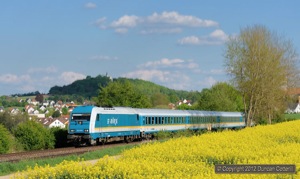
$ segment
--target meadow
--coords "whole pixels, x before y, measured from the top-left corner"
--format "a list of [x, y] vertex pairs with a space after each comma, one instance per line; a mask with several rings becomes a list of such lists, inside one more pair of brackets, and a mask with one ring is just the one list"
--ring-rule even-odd
[[[49, 166], [37, 166], [29, 168], [25, 171], [16, 175], [15, 178], [300, 178], [300, 120], [293, 121], [264, 126], [258, 126], [237, 131], [227, 131], [207, 133], [197, 136], [176, 138], [163, 142], [146, 143], [142, 145], [125, 151], [117, 159], [107, 155], [103, 157], [95, 164], [81, 162], [81, 159], [74, 161], [65, 161], [53, 167]], [[296, 174], [215, 174], [215, 164], [296, 164]]]

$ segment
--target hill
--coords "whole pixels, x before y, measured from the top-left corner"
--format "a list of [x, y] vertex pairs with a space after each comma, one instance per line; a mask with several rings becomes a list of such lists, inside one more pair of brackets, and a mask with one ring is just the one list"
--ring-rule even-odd
[[114, 81], [122, 81], [127, 80], [132, 83], [132, 85], [144, 94], [150, 97], [156, 94], [163, 94], [169, 97], [170, 101], [174, 103], [180, 99], [189, 99], [195, 102], [199, 93], [200, 92], [194, 91], [196, 92], [190, 92], [182, 90], [178, 90], [170, 89], [166, 87], [147, 81], [138, 79], [118, 78], [113, 79], [107, 76], [99, 75], [95, 77], [87, 76], [86, 79], [78, 80], [68, 85], [61, 86], [55, 86], [49, 89], [49, 95], [74, 95], [81, 96], [88, 99], [98, 96], [100, 86], [106, 87], [109, 82]]

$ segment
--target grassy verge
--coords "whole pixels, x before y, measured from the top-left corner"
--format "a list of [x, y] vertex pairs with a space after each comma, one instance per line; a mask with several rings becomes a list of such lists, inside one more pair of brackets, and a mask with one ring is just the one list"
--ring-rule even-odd
[[124, 151], [125, 150], [133, 148], [139, 145], [140, 144], [127, 144], [129, 145], [115, 147], [111, 148], [107, 148], [97, 151], [88, 152], [80, 155], [73, 155], [57, 157], [53, 158], [35, 159], [28, 160], [24, 160], [17, 162], [6, 162], [0, 163], [0, 176], [6, 175], [27, 169], [29, 167], [33, 167], [36, 165], [43, 166], [47, 165], [54, 166], [57, 164], [61, 163], [62, 161], [67, 160], [68, 161], [81, 159], [82, 160], [90, 160], [102, 158], [103, 156], [107, 155], [111, 156], [118, 155]]

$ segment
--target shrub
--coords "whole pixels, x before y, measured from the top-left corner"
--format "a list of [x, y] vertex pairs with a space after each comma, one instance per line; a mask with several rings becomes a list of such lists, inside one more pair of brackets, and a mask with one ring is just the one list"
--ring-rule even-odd
[[11, 141], [10, 138], [10, 134], [8, 130], [2, 125], [0, 123], [0, 137], [1, 135], [0, 140], [0, 154], [3, 154], [8, 152], [10, 145]]
[[27, 150], [34, 150], [43, 149], [54, 148], [54, 143], [55, 139], [53, 134], [49, 130], [45, 128], [40, 124], [34, 121], [27, 121], [23, 123], [20, 123], [14, 130], [14, 134], [17, 140], [22, 144], [24, 149]]
[[68, 132], [67, 129], [63, 129], [56, 127], [52, 128], [50, 130], [53, 135], [54, 135], [55, 141], [55, 148], [59, 148], [68, 146], [67, 141], [67, 136]]

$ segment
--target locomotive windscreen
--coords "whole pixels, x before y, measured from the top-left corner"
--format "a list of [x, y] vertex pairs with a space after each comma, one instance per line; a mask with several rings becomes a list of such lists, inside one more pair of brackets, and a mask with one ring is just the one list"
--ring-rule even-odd
[[77, 120], [88, 120], [89, 121], [90, 120], [90, 116], [92, 115], [89, 114], [73, 114], [72, 116], [72, 120], [76, 121]]

